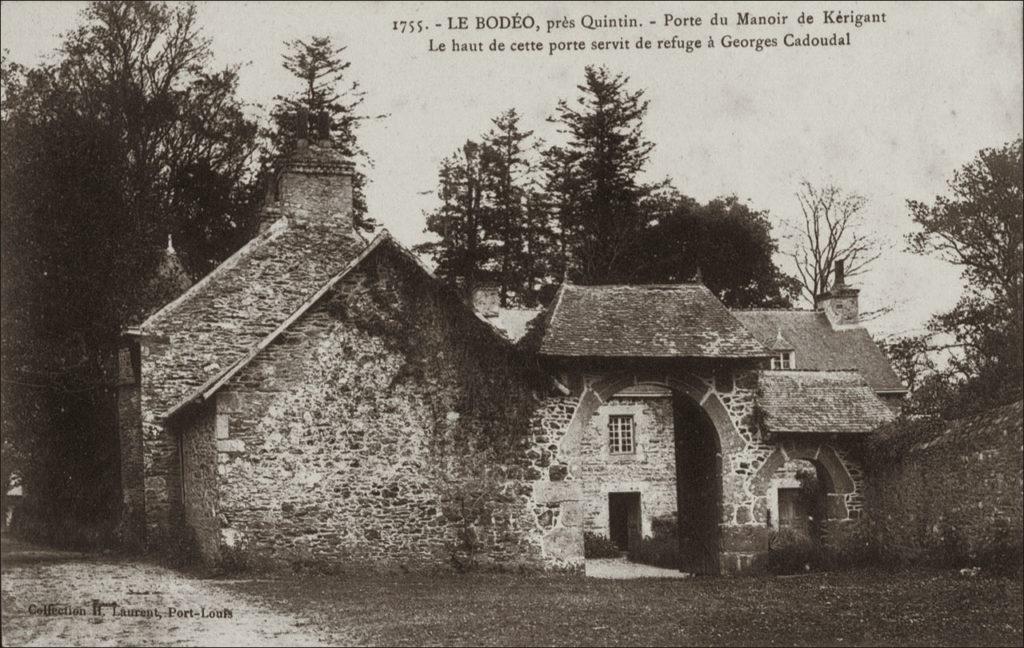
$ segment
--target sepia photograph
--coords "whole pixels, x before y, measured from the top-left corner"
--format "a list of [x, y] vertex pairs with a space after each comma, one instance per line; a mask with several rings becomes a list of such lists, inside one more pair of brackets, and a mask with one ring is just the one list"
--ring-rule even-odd
[[1024, 646], [1024, 4], [1017, 2], [214, 2], [115, 0], [44, 2], [0, 1], [0, 373], [2, 646], [739, 646]]

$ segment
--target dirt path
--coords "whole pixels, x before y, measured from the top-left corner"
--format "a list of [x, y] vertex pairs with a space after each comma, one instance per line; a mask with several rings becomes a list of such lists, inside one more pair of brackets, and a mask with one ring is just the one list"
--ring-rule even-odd
[[675, 570], [631, 562], [625, 558], [611, 558], [609, 559], [587, 559], [585, 563], [585, 576], [593, 578], [622, 580], [644, 578], [669, 578], [673, 579], [688, 578], [693, 575]]
[[[276, 612], [218, 586], [214, 581], [195, 579], [156, 565], [42, 549], [3, 539], [2, 566], [2, 629], [4, 646], [63, 645], [277, 646], [322, 645], [328, 641], [304, 619]], [[94, 601], [117, 604], [117, 608], [106, 607], [94, 615]], [[72, 608], [82, 614], [65, 615]]]

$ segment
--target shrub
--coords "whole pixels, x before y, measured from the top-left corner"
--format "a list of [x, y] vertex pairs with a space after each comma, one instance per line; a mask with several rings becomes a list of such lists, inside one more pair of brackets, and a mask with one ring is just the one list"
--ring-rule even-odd
[[635, 562], [664, 568], [677, 569], [680, 565], [680, 558], [679, 543], [676, 537], [655, 536], [643, 538], [639, 550], [631, 559]]
[[826, 570], [832, 566], [831, 557], [828, 551], [805, 534], [790, 528], [784, 528], [775, 534], [769, 544], [764, 566], [769, 573], [783, 575]]
[[679, 540], [677, 532], [677, 523], [675, 517], [665, 517], [652, 520], [652, 536], [643, 538], [638, 551], [630, 558], [635, 562], [664, 568], [677, 569], [680, 565], [680, 555]]
[[828, 562], [832, 568], [851, 568], [883, 565], [892, 561], [882, 553], [879, 543], [872, 536], [870, 527], [864, 519], [852, 521], [826, 522], [824, 526], [824, 540], [826, 544], [822, 550], [828, 553]]
[[585, 558], [617, 558], [621, 556], [622, 552], [616, 544], [607, 537], [589, 532], [584, 533], [584, 554]]

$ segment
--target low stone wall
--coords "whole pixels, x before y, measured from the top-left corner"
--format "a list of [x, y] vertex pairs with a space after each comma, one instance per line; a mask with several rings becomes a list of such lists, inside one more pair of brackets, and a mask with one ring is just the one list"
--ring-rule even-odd
[[995, 553], [1019, 551], [1022, 534], [1022, 490], [1024, 486], [1024, 469], [1022, 465], [1022, 401], [975, 416], [939, 425], [896, 423], [881, 431], [871, 443], [866, 504], [873, 535], [883, 551], [903, 561], [933, 560], [949, 564], [983, 562]]

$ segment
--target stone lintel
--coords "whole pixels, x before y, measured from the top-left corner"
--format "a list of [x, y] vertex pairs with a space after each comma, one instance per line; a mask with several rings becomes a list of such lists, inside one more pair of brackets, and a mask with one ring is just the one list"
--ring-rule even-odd
[[583, 483], [574, 481], [539, 481], [534, 483], [533, 498], [535, 502], [544, 504], [565, 502], [572, 501], [578, 501], [583, 499]]

